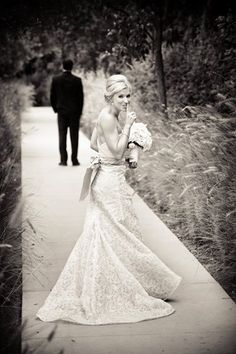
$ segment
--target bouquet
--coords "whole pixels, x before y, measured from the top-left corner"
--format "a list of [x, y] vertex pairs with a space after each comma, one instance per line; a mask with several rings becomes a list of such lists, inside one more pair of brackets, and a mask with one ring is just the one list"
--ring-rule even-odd
[[138, 159], [140, 150], [142, 149], [144, 151], [150, 150], [152, 144], [152, 140], [150, 131], [147, 129], [146, 124], [142, 123], [133, 123], [132, 127], [131, 127], [129, 139], [127, 148], [128, 147], [130, 150], [129, 156], [126, 160], [129, 164], [130, 169], [131, 168], [136, 168], [137, 166]]

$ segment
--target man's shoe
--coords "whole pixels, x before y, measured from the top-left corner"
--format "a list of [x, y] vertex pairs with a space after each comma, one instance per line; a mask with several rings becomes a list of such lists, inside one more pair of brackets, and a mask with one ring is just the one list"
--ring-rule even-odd
[[65, 162], [60, 162], [59, 165], [62, 166], [67, 166], [67, 163]]
[[80, 164], [80, 162], [78, 160], [71, 163], [73, 164], [71, 165], [75, 166], [79, 166]]

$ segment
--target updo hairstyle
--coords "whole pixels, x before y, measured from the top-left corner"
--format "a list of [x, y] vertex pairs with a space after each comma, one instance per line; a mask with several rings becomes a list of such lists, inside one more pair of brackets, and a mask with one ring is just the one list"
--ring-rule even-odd
[[108, 78], [106, 84], [106, 90], [104, 94], [105, 101], [108, 103], [110, 103], [114, 94], [115, 94], [122, 90], [127, 88], [131, 91], [132, 90], [131, 85], [128, 80], [125, 76], [120, 74], [115, 74], [117, 75], [113, 75]]

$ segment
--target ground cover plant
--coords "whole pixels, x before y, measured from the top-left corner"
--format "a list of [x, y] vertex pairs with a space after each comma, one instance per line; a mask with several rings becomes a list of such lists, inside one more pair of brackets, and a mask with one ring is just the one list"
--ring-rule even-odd
[[21, 123], [20, 118], [21, 112], [32, 103], [32, 88], [24, 85], [17, 81], [0, 82], [1, 87], [0, 98], [0, 262], [1, 266], [0, 277], [1, 281], [0, 292], [1, 335], [4, 340], [0, 348], [10, 353], [20, 351], [22, 288], [22, 234], [25, 225], [22, 221], [22, 210], [23, 204], [21, 182]]

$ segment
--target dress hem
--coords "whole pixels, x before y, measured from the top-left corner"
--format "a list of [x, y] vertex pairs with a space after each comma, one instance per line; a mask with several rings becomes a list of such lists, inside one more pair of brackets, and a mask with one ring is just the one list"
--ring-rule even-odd
[[[151, 320], [159, 318], [168, 316], [172, 314], [177, 311], [170, 305], [169, 312], [168, 312], [160, 314], [156, 314], [150, 315], [150, 313], [145, 315], [145, 314], [131, 318], [133, 317], [131, 315], [129, 319], [125, 319], [121, 316], [112, 318], [110, 320], [104, 321], [98, 321], [80, 320], [76, 321], [71, 319], [66, 318], [62, 319], [63, 318], [57, 318], [49, 320], [46, 319], [39, 315], [35, 315], [37, 316], [35, 317], [44, 322], [52, 322], [59, 321], [68, 322], [76, 324], [87, 325], [105, 325], [114, 324], [131, 323], [135, 323], [144, 321], [149, 320]], [[124, 315], [127, 316], [127, 314]]]

